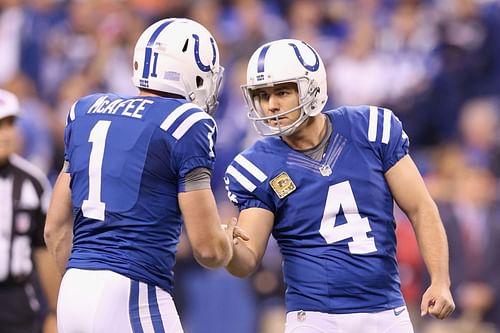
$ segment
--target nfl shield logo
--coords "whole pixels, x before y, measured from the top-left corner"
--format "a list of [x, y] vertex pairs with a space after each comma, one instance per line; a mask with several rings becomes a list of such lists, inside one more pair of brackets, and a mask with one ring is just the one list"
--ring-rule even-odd
[[319, 168], [321, 175], [327, 177], [325, 176], [330, 176], [332, 173], [332, 171], [329, 165], [325, 164], [326, 165], [323, 165]]
[[306, 312], [302, 310], [300, 310], [297, 314], [297, 320], [300, 322], [305, 321], [306, 317]]

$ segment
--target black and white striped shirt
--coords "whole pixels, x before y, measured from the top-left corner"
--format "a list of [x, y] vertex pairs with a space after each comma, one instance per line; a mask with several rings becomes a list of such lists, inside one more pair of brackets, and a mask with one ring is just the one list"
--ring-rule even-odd
[[17, 155], [11, 155], [7, 163], [0, 166], [0, 286], [10, 284], [22, 284], [27, 281], [33, 269], [33, 249], [45, 246], [43, 236], [44, 223], [49, 201], [51, 188], [50, 184], [44, 173], [28, 161]]

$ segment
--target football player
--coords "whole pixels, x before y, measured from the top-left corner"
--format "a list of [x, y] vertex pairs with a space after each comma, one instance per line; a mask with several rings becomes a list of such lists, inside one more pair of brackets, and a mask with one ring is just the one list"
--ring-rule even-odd
[[412, 221], [423, 258], [431, 276], [431, 284], [422, 296], [421, 315], [430, 314], [441, 319], [446, 318], [454, 309], [448, 270], [448, 248], [446, 236], [437, 208], [408, 152], [409, 141], [398, 118], [388, 109], [375, 106], [342, 107], [322, 112], [327, 100], [326, 74], [320, 55], [309, 45], [299, 40], [285, 39], [268, 43], [258, 48], [252, 55], [247, 67], [247, 83], [242, 89], [249, 108], [248, 116], [259, 133], [265, 137], [238, 155], [227, 168], [225, 179], [230, 200], [240, 208], [239, 224], [250, 237], [250, 241], [238, 243], [227, 269], [233, 275], [243, 277], [253, 272], [262, 260], [270, 234], [278, 241], [283, 259], [283, 271], [286, 284], [286, 332], [342, 332], [405, 333], [414, 332], [401, 290], [396, 255], [395, 221], [393, 216], [394, 200]]
[[209, 268], [221, 267], [227, 264], [232, 255], [234, 225], [222, 229], [210, 185], [211, 171], [214, 163], [217, 128], [212, 116], [218, 104], [218, 95], [223, 69], [219, 64], [219, 51], [215, 40], [208, 30], [198, 23], [187, 19], [164, 19], [148, 27], [139, 38], [135, 47], [133, 63], [133, 81], [140, 91], [137, 96], [127, 96], [111, 93], [89, 95], [77, 100], [69, 111], [65, 133], [65, 165], [56, 182], [46, 222], [45, 237], [48, 246], [64, 275], [60, 291], [57, 311], [59, 332], [183, 332], [172, 298], [173, 272], [176, 249], [183, 222], [196, 259], [202, 265]]

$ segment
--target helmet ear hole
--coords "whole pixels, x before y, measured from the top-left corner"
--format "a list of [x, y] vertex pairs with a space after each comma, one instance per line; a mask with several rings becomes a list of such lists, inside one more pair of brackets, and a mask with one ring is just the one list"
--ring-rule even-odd
[[185, 43], [182, 49], [182, 52], [186, 52], [188, 45], [189, 39], [186, 39]]
[[196, 76], [196, 84], [197, 88], [199, 88], [203, 85], [204, 81], [204, 79], [202, 77], [198, 76]]

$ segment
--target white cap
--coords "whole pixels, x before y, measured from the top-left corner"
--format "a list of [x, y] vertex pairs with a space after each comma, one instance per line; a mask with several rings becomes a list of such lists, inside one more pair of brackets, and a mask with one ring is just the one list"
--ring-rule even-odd
[[18, 99], [14, 94], [2, 89], [0, 89], [0, 119], [1, 119], [12, 116], [18, 116], [20, 111], [20, 107]]

